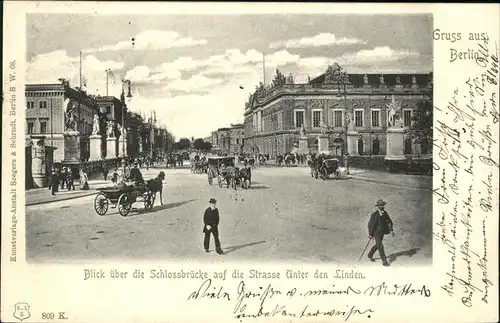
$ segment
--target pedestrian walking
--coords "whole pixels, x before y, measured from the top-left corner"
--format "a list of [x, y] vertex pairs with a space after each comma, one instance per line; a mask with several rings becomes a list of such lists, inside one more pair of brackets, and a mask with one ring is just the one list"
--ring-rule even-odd
[[60, 171], [59, 175], [60, 181], [61, 189], [64, 189], [66, 183], [66, 187], [67, 185], [66, 181], [67, 179], [67, 171], [65, 165]]
[[59, 184], [59, 175], [55, 167], [52, 167], [51, 172], [49, 184], [49, 188], [51, 191], [51, 195], [55, 195], [56, 192], [58, 192]]
[[109, 172], [108, 165], [105, 163], [103, 163], [102, 170], [102, 174], [104, 178], [105, 181], [107, 181], [107, 177]]
[[80, 189], [83, 190], [89, 190], [88, 177], [87, 173], [82, 169], [80, 171], [80, 182], [81, 186]]
[[376, 203], [377, 210], [372, 213], [368, 224], [369, 236], [370, 239], [375, 238], [375, 245], [371, 249], [368, 254], [368, 258], [373, 262], [375, 261], [373, 257], [374, 253], [378, 250], [384, 266], [389, 266], [382, 241], [385, 234], [391, 234], [394, 238], [393, 223], [389, 215], [385, 209], [386, 202], [381, 199], [379, 199]]
[[67, 168], [66, 177], [66, 182], [68, 191], [73, 190], [75, 190], [73, 175], [71, 169], [72, 168]]
[[219, 212], [216, 206], [216, 201], [213, 197], [209, 201], [209, 207], [205, 210], [204, 217], [204, 225], [203, 229], [204, 237], [204, 246], [205, 252], [209, 253], [210, 234], [213, 234], [215, 243], [216, 251], [219, 254], [223, 254], [220, 243], [219, 236], [218, 227], [220, 218], [219, 217]]

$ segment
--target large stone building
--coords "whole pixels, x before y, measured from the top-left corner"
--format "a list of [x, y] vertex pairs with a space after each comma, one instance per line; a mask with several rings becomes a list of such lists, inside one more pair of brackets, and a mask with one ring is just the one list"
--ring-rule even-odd
[[[94, 100], [85, 93], [69, 87], [67, 83], [63, 82], [59, 84], [27, 84], [25, 88], [26, 106], [26, 129], [25, 134], [28, 140], [35, 138], [38, 140], [43, 137], [45, 146], [49, 149], [53, 151], [53, 158], [54, 162], [72, 161], [88, 158], [89, 152], [89, 137], [92, 132], [94, 116], [97, 112], [97, 107]], [[78, 141], [72, 140], [75, 133], [78, 133]]]
[[247, 154], [283, 154], [297, 150], [299, 138], [304, 132], [307, 140], [309, 152], [317, 152], [318, 148], [317, 137], [322, 134], [328, 137], [329, 150], [335, 155], [341, 155], [345, 152], [347, 133], [356, 134], [355, 140], [349, 139], [347, 143], [349, 155], [386, 155], [386, 136], [389, 108], [392, 104], [399, 107], [402, 120], [402, 125], [405, 130], [404, 139], [404, 154], [412, 154], [414, 150], [414, 143], [408, 130], [412, 122], [412, 114], [420, 100], [424, 99], [428, 93], [432, 79], [432, 74], [351, 74], [345, 86], [336, 82], [333, 69], [329, 67], [327, 72], [305, 84], [295, 84], [292, 75], [285, 77], [278, 70], [272, 85], [265, 87], [261, 84], [251, 96], [245, 106], [244, 118], [245, 144], [244, 149]]

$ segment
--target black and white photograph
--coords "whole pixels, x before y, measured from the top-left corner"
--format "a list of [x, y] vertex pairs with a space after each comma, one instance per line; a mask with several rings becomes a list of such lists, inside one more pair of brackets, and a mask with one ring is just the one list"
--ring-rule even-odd
[[464, 5], [420, 3], [407, 4], [81, 1], [5, 1], [3, 39], [1, 321], [10, 322], [335, 322], [497, 322], [498, 316], [499, 105], [500, 6], [496, 4]]
[[27, 262], [65, 262], [121, 259], [160, 260], [310, 262], [382, 266], [420, 266], [432, 263], [432, 162], [433, 78], [432, 14], [350, 15], [321, 14], [315, 15], [117, 15], [27, 14], [27, 26], [25, 150], [26, 252]]

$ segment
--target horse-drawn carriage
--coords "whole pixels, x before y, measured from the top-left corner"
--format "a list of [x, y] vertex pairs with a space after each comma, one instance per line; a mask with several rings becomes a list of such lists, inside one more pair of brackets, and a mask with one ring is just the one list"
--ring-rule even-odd
[[[209, 157], [207, 160], [208, 165], [207, 174], [208, 182], [211, 186], [214, 178], [216, 178], [219, 186], [222, 187], [223, 181], [228, 179], [227, 176], [227, 170], [226, 168], [230, 167], [235, 169], [235, 162], [234, 164], [235, 158], [233, 157]], [[229, 186], [229, 181], [228, 184]]]
[[329, 158], [323, 159], [319, 158], [311, 163], [311, 176], [317, 179], [319, 177], [324, 180], [328, 179], [331, 174], [335, 175], [335, 179], [339, 179], [339, 160], [336, 158]]
[[127, 216], [132, 208], [132, 204], [138, 202], [144, 203], [144, 208], [147, 210], [151, 210], [154, 205], [156, 197], [156, 193], [160, 191], [160, 200], [162, 205], [162, 187], [165, 176], [164, 172], [160, 172], [159, 177], [152, 179], [141, 185], [135, 186], [125, 184], [114, 187], [102, 188], [96, 196], [94, 202], [94, 208], [96, 213], [102, 216], [106, 214], [111, 203], [113, 208], [118, 208], [118, 212], [123, 216]]

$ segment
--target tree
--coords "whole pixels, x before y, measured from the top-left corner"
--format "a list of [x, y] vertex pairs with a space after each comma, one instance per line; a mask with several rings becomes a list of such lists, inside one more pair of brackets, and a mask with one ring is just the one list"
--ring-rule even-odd
[[204, 149], [204, 143], [205, 143], [203, 139], [201, 138], [196, 138], [198, 139], [194, 140], [193, 144], [193, 148], [200, 150]]
[[205, 141], [203, 144], [203, 148], [201, 149], [208, 151], [212, 149], [212, 143], [210, 142]]
[[187, 138], [181, 138], [178, 143], [177, 142], [179, 148], [177, 149], [189, 149], [191, 146], [191, 141]]
[[[431, 80], [428, 87], [425, 91], [424, 99], [417, 101], [416, 109], [413, 113], [412, 118], [412, 125], [410, 129], [411, 134], [415, 141], [421, 145], [422, 149], [422, 153], [432, 153], [433, 127], [433, 112], [434, 108], [433, 103], [433, 84]], [[430, 75], [432, 81], [432, 72]]]

